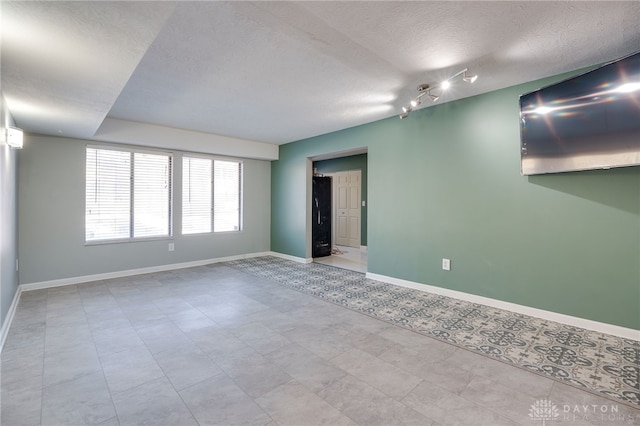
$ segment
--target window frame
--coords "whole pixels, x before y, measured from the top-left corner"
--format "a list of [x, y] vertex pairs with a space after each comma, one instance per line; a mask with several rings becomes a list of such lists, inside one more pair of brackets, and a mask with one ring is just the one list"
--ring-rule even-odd
[[[84, 245], [87, 246], [109, 244], [114, 244], [160, 240], [174, 240], [174, 185], [175, 153], [170, 151], [142, 148], [95, 144], [87, 144], [85, 147], [84, 188], [84, 221], [83, 225], [84, 237]], [[131, 159], [136, 154], [163, 155], [168, 157], [169, 161], [167, 205], [168, 221], [168, 231], [167, 235], [134, 237], [135, 219], [135, 214], [134, 210], [135, 204], [134, 187], [135, 183], [134, 166], [134, 161], [131, 161], [129, 179], [130, 179], [129, 192], [129, 237], [123, 238], [114, 238], [87, 240], [87, 149], [105, 150], [121, 152], [128, 152]]]
[[[209, 235], [217, 234], [234, 233], [241, 233], [244, 229], [244, 162], [243, 160], [235, 158], [193, 153], [182, 153], [183, 160], [181, 164], [182, 170], [182, 184], [184, 185], [184, 158], [205, 159], [211, 161], [211, 173], [210, 180], [211, 184], [210, 201], [211, 201], [210, 208], [210, 231], [198, 232], [184, 233], [184, 222], [185, 218], [184, 213], [184, 187], [181, 187], [181, 211], [180, 236], [186, 236]], [[238, 179], [239, 183], [238, 206], [238, 229], [234, 230], [215, 231], [215, 182], [214, 178], [215, 174], [215, 161], [231, 162], [239, 164], [239, 175]]]

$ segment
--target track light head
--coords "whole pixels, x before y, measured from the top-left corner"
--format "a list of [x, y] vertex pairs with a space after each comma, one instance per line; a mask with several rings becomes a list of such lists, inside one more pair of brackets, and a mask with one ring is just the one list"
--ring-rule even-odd
[[421, 103], [421, 102], [420, 98], [416, 98], [410, 101], [410, 103], [411, 107], [414, 108], [420, 105]]
[[428, 95], [432, 102], [436, 102], [439, 98], [439, 95], [432, 94], [430, 90], [429, 89]]
[[463, 74], [463, 81], [467, 82], [468, 83], [473, 83], [477, 80], [478, 76], [476, 75], [468, 75], [467, 72], [469, 71], [465, 70]]
[[441, 83], [440, 87], [444, 90], [448, 89], [451, 85], [451, 82], [448, 80], [446, 80]]
[[400, 114], [399, 117], [401, 120], [406, 118], [410, 115], [407, 113], [402, 113], [404, 114]]
[[405, 114], [411, 113], [410, 112], [414, 109], [411, 106], [404, 106], [402, 109]]

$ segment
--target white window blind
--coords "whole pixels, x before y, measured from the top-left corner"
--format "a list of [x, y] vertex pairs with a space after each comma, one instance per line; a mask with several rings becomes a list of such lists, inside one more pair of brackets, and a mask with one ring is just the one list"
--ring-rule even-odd
[[169, 236], [171, 227], [170, 218], [170, 175], [171, 159], [169, 155], [141, 153], [136, 152], [132, 154], [134, 159], [133, 176], [133, 189], [134, 197], [133, 210], [134, 224], [132, 237], [137, 238], [165, 236]]
[[87, 148], [86, 156], [86, 237], [86, 241], [118, 239], [128, 238], [130, 233], [130, 174], [131, 170], [130, 153], [117, 151]]
[[211, 232], [212, 220], [212, 163], [211, 159], [183, 157], [183, 180], [182, 203], [182, 234], [204, 233]]
[[85, 241], [88, 242], [171, 236], [171, 175], [172, 159], [170, 154], [156, 154], [87, 147], [86, 154], [86, 188]]
[[182, 230], [183, 234], [215, 232], [240, 231], [241, 225], [242, 163], [233, 161], [224, 161], [193, 157], [183, 157], [183, 167]]
[[214, 207], [214, 232], [236, 231], [240, 229], [240, 208], [241, 176], [241, 163], [237, 162], [224, 161], [214, 160], [214, 187], [213, 191]]

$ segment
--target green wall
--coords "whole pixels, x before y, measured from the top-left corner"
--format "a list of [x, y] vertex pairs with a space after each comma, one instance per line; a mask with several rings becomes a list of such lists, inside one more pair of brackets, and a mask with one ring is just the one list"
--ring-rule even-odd
[[346, 171], [357, 170], [361, 170], [361, 187], [362, 201], [365, 201], [365, 206], [361, 206], [361, 246], [367, 246], [367, 159], [367, 154], [354, 155], [332, 159], [313, 162], [313, 167], [318, 173], [325, 174]]
[[[366, 147], [368, 154], [368, 271], [374, 273], [640, 330], [640, 167], [526, 177], [520, 175], [518, 96], [567, 76], [559, 76], [417, 111], [404, 121], [395, 117], [365, 125], [280, 146], [280, 160], [272, 162], [272, 250], [299, 257], [309, 257], [307, 192], [311, 157]], [[447, 272], [440, 270], [443, 257], [451, 258], [452, 270]]]

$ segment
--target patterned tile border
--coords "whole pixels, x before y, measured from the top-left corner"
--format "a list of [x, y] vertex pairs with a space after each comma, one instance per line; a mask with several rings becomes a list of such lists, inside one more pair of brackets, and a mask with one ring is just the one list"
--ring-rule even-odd
[[640, 342], [549, 321], [487, 306], [368, 279], [361, 273], [315, 263], [303, 264], [271, 256], [229, 261], [227, 265], [254, 275], [274, 280], [288, 287], [342, 306], [478, 353], [640, 409]]

